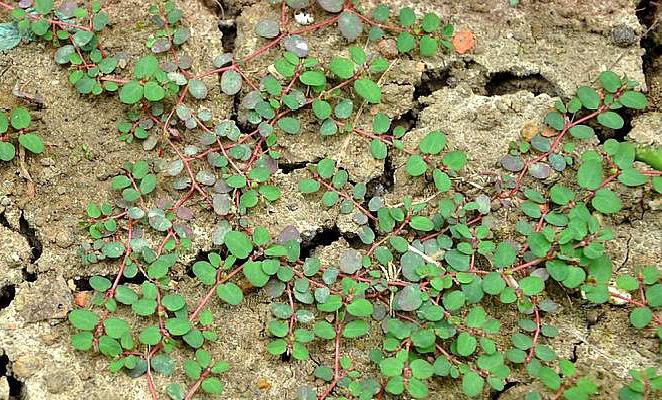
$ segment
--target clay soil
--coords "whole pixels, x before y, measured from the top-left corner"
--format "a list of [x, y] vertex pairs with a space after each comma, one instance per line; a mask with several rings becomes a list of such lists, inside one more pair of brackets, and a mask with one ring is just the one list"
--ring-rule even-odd
[[[74, 352], [69, 343], [71, 329], [65, 320], [76, 292], [87, 290], [86, 279], [94, 274], [113, 275], [112, 265], [83, 266], [79, 253], [80, 244], [88, 238], [79, 226], [87, 203], [107, 200], [110, 179], [126, 161], [157, 157], [135, 144], [119, 142], [116, 127], [124, 114], [116, 99], [80, 97], [68, 83], [66, 70], [55, 64], [51, 47], [33, 42], [0, 54], [0, 107], [4, 112], [22, 101], [11, 94], [15, 85], [43, 99], [43, 106], [32, 106], [36, 126], [48, 146], [43, 155], [0, 165], [0, 399], [147, 399], [146, 381], [106, 371], [107, 361], [96, 356]], [[627, 131], [617, 133], [620, 140], [634, 140], [662, 144], [662, 61], [656, 39], [642, 38], [647, 25], [656, 21], [653, 2], [625, 0], [594, 1], [582, 0], [524, 0], [514, 9], [507, 0], [481, 1], [430, 0], [426, 2], [390, 0], [391, 5], [410, 5], [419, 13], [433, 10], [476, 35], [477, 45], [472, 53], [421, 61], [401, 60], [386, 75], [383, 82], [384, 102], [369, 112], [384, 111], [408, 124], [414, 141], [433, 128], [445, 130], [453, 147], [468, 151], [474, 163], [468, 179], [479, 185], [485, 179], [481, 172], [493, 167], [511, 140], [516, 139], [527, 124], [537, 123], [556, 97], [567, 98], [579, 84], [589, 84], [599, 71], [609, 68], [646, 83], [653, 104], [643, 113], [631, 116]], [[283, 170], [278, 176], [286, 195], [270, 212], [268, 228], [276, 235], [288, 226], [295, 226], [309, 242], [325, 236], [314, 252], [333, 263], [352, 235], [344, 216], [305, 202], [296, 191], [297, 167], [331, 154], [357, 178], [376, 181], [395, 198], [401, 193], [424, 196], [426, 191], [405, 178], [402, 158], [379, 164], [366, 153], [364, 142], [344, 139], [324, 143], [314, 131], [285, 143]], [[613, 305], [589, 306], [577, 295], [558, 294], [561, 311], [552, 318], [562, 333], [551, 344], [561, 356], [575, 360], [579, 368], [602, 384], [600, 399], [616, 398], [618, 388], [626, 381], [628, 370], [661, 365], [657, 340], [650, 334], [635, 331], [628, 324], [628, 309]], [[270, 319], [269, 300], [263, 292], [252, 293], [239, 309], [213, 303], [220, 340], [211, 350], [217, 357], [231, 362], [224, 399], [294, 399], [301, 383], [322, 386], [311, 377], [317, 361], [302, 362], [277, 360], [266, 352], [265, 324]], [[253, 32], [255, 22], [277, 11], [266, 3], [249, 0], [223, 1], [223, 12], [213, 2], [179, 1], [194, 36], [186, 49], [201, 67], [208, 66], [215, 56], [228, 49], [245, 54], [261, 45]], [[662, 216], [659, 199], [642, 205], [641, 194], [633, 193], [624, 212], [610, 221], [618, 236], [607, 249], [621, 273], [643, 265], [662, 265]], [[102, 35], [109, 51], [125, 51], [132, 60], [147, 52], [146, 4], [140, 0], [114, 0], [108, 6], [112, 26]], [[333, 29], [311, 40], [312, 55], [325, 60], [344, 43]], [[210, 215], [197, 222], [193, 255], [212, 248], [211, 235], [217, 221]], [[220, 93], [217, 83], [212, 80], [210, 97], [203, 105], [222, 118], [232, 113], [232, 99]], [[502, 393], [485, 393], [485, 398], [520, 399], [531, 387], [527, 376], [520, 376]], [[459, 383], [440, 379], [432, 390], [432, 399], [461, 398]], [[367, 339], [346, 350], [357, 360], [366, 360], [366, 353], [380, 338]], [[204, 291], [182, 272], [178, 288], [196, 298]], [[157, 377], [156, 384], [160, 391], [168, 382], [185, 380], [179, 374], [169, 378]], [[328, 363], [332, 356], [332, 348], [320, 348], [315, 355]], [[217, 28], [220, 19], [233, 20], [237, 30]], [[189, 259], [182, 261], [179, 267], [184, 272]], [[255, 71], [264, 70], [265, 65], [255, 64]]]

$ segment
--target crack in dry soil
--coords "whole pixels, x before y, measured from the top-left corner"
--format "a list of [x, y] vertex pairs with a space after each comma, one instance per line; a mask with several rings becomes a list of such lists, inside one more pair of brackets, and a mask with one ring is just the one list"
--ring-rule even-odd
[[17, 379], [10, 373], [11, 369], [11, 363], [8, 357], [1, 348], [0, 351], [0, 377], [6, 377], [9, 387], [9, 399], [19, 399], [23, 398], [23, 390], [25, 384], [21, 381]]
[[501, 96], [509, 94], [514, 94], [523, 90], [531, 93], [537, 96], [544, 93], [552, 97], [561, 97], [562, 93], [559, 87], [554, 84], [542, 75], [538, 73], [526, 75], [517, 75], [511, 71], [505, 71], [489, 75], [484, 88], [487, 96]]

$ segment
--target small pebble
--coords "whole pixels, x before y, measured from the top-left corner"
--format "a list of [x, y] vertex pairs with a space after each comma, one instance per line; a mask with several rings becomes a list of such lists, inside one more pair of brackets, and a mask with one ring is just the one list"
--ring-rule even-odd
[[396, 45], [396, 41], [392, 39], [385, 39], [378, 42], [377, 46], [379, 53], [383, 56], [388, 59], [393, 59], [398, 57], [399, 53]]
[[621, 47], [628, 47], [636, 43], [638, 38], [634, 30], [630, 26], [622, 24], [617, 26], [612, 29], [611, 34], [611, 40], [614, 45]]
[[257, 380], [257, 387], [261, 390], [269, 390], [272, 386], [270, 382], [265, 378], [262, 378], [262, 377]]
[[295, 21], [299, 24], [305, 26], [312, 24], [315, 21], [313, 15], [302, 11], [297, 11], [299, 12], [295, 12], [294, 17]]

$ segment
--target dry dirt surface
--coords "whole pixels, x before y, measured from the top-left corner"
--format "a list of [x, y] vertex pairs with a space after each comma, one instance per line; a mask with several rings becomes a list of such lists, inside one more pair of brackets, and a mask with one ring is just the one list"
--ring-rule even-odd
[[[44, 98], [44, 106], [32, 112], [48, 148], [42, 155], [29, 157], [25, 163], [35, 190], [30, 194], [27, 176], [16, 161], [0, 164], [0, 399], [149, 399], [146, 381], [106, 371], [107, 361], [91, 354], [75, 352], [68, 342], [72, 330], [65, 318], [73, 306], [73, 293], [86, 289], [87, 278], [95, 274], [112, 275], [111, 265], [82, 266], [79, 245], [88, 238], [78, 225], [89, 201], [103, 202], [109, 191], [109, 178], [118, 172], [125, 161], [151, 156], [137, 145], [118, 141], [116, 126], [124, 114], [116, 99], [81, 97], [67, 82], [66, 71], [54, 63], [51, 47], [30, 42], [0, 55], [0, 108], [5, 112], [20, 101], [10, 94], [15, 84]], [[429, 130], [444, 129], [452, 146], [468, 151], [473, 163], [472, 181], [481, 183], [481, 170], [493, 168], [510, 141], [517, 138], [526, 124], [538, 122], [556, 98], [569, 96], [579, 84], [589, 84], [599, 71], [610, 68], [648, 85], [653, 103], [646, 113], [634, 116], [620, 138], [662, 144], [662, 59], [659, 51], [662, 34], [642, 39], [646, 26], [656, 20], [654, 2], [625, 0], [594, 1], [582, 0], [523, 0], [514, 8], [505, 0], [446, 0], [412, 1], [388, 0], [397, 6], [409, 5], [419, 13], [434, 11], [460, 28], [473, 31], [477, 47], [469, 54], [397, 63], [382, 80], [384, 99], [372, 112], [382, 111], [411, 125], [411, 147]], [[267, 227], [276, 236], [287, 226], [295, 226], [305, 240], [321, 245], [311, 251], [334, 260], [354, 233], [345, 216], [304, 201], [296, 189], [297, 168], [331, 154], [361, 181], [382, 180], [394, 197], [401, 195], [426, 196], [425, 189], [406, 177], [402, 158], [380, 163], [360, 148], [361, 143], [343, 139], [323, 142], [315, 132], [285, 142], [283, 170], [277, 177], [285, 195], [269, 212]], [[304, 383], [320, 386], [312, 377], [316, 362], [281, 361], [269, 355], [265, 348], [268, 341], [264, 329], [270, 315], [267, 295], [258, 291], [238, 308], [213, 303], [220, 340], [210, 351], [233, 365], [226, 377], [225, 399], [295, 399], [298, 387]], [[560, 355], [574, 359], [581, 370], [589, 372], [605, 388], [600, 398], [617, 398], [617, 388], [626, 380], [628, 370], [660, 365], [657, 339], [629, 328], [627, 310], [616, 305], [586, 306], [580, 301], [568, 298], [554, 319], [562, 334], [551, 343]], [[214, 1], [178, 1], [193, 34], [187, 49], [197, 64], [204, 66], [225, 49], [245, 55], [259, 46], [253, 31], [257, 20], [279, 13], [266, 2], [243, 0], [222, 1], [222, 13]], [[643, 211], [632, 210], [611, 220], [618, 235], [607, 250], [623, 273], [643, 264], [662, 266], [662, 215], [659, 202]], [[102, 34], [109, 51], [125, 51], [133, 60], [146, 52], [146, 3], [140, 0], [113, 0], [107, 8], [113, 25]], [[325, 60], [344, 44], [334, 29], [310, 40], [312, 55]], [[217, 221], [213, 215], [195, 224], [194, 253], [212, 249], [211, 236]], [[232, 113], [232, 99], [222, 94], [212, 77], [208, 86], [213, 89], [203, 105], [222, 117]], [[462, 398], [458, 383], [440, 379], [432, 390], [432, 399]], [[519, 399], [529, 388], [526, 376], [490, 398]], [[362, 341], [349, 351], [356, 360], [363, 360], [376, 339]], [[199, 297], [202, 291], [183, 273], [179, 289]], [[328, 362], [333, 349], [325, 347], [317, 353]], [[235, 28], [217, 27], [220, 19], [233, 21]], [[248, 73], [266, 68], [257, 61]], [[167, 382], [157, 376], [156, 385], [160, 388]], [[190, 260], [181, 260], [182, 271]]]

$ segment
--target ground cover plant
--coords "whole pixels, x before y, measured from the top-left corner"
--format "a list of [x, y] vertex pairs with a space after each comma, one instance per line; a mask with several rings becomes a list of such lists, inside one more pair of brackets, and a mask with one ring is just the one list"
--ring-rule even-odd
[[[546, 318], [558, 309], [554, 293], [559, 289], [588, 303], [620, 302], [629, 306], [632, 329], [653, 331], [662, 341], [662, 280], [658, 266], [644, 265], [631, 275], [615, 273], [604, 244], [614, 238], [608, 217], [621, 211], [628, 191], [639, 187], [650, 199], [662, 193], [662, 150], [610, 139], [597, 146], [596, 129], [622, 129], [624, 110], [643, 110], [648, 104], [635, 81], [607, 70], [598, 75], [593, 85], [579, 87], [572, 98], [557, 102], [541, 123], [546, 128], [528, 140], [514, 141], [489, 185], [476, 194], [465, 195], [460, 179], [471, 161], [460, 143], [448, 143], [443, 130], [433, 130], [412, 144], [407, 129], [382, 112], [372, 114], [366, 109], [382, 101], [381, 78], [395, 63], [372, 51], [370, 43], [392, 36], [400, 58], [422, 58], [470, 50], [474, 39], [470, 32], [456, 30], [437, 14], [416, 15], [410, 7], [395, 10], [383, 5], [368, 10], [359, 2], [333, 0], [272, 2], [281, 18], [260, 20], [254, 30], [264, 43], [250, 54], [220, 53], [208, 70], [198, 71], [182, 48], [191, 35], [174, 0], [148, 4], [153, 28], [145, 44], [150, 53], [132, 61], [104, 50], [103, 31], [110, 19], [101, 2], [34, 1], [0, 2], [9, 19], [3, 26], [3, 49], [34, 39], [53, 45], [55, 61], [66, 69], [69, 83], [84, 96], [115, 96], [126, 110], [126, 119], [117, 125], [118, 138], [144, 148], [144, 158], [126, 162], [112, 180], [107, 202], [88, 204], [82, 227], [90, 234], [80, 251], [83, 264], [108, 263], [117, 266], [115, 275], [89, 278], [95, 295], [69, 314], [72, 347], [108, 357], [110, 371], [145, 378], [152, 398], [189, 399], [223, 394], [223, 373], [232, 367], [232, 360], [216, 360], [207, 343], [221, 340], [211, 303], [241, 304], [249, 288], [262, 288], [272, 300], [266, 352], [289, 363], [307, 359], [327, 341], [334, 349], [313, 372], [324, 386], [302, 385], [300, 399], [427, 398], [437, 380], [455, 379], [466, 396], [475, 397], [502, 390], [516, 373], [542, 383], [527, 399], [599, 397], [600, 387], [571, 361], [559, 357], [547, 341], [560, 333]], [[351, 216], [359, 242], [328, 266], [315, 256], [305, 256], [295, 234], [273, 237], [266, 227], [254, 222], [269, 204], [280, 201], [283, 191], [276, 178], [283, 139], [311, 135], [361, 137], [365, 151], [379, 161], [399, 154], [408, 178], [427, 183], [428, 198], [376, 196], [334, 159], [324, 158], [301, 168], [297, 189], [308, 200]], [[172, 280], [180, 259], [192, 249], [192, 221], [204, 213], [217, 215], [219, 222], [211, 239], [215, 249], [191, 266], [191, 276], [201, 284], [195, 299], [178, 292]], [[31, 128], [29, 111], [19, 107], [0, 117], [0, 160], [13, 160], [17, 147], [38, 154], [48, 150]], [[237, 119], [222, 119], [195, 105], [210, 94], [204, 78], [217, 75], [222, 93], [239, 98], [240, 114]], [[308, 38], [328, 26], [338, 30], [347, 42], [347, 49], [323, 62], [310, 56]], [[619, 391], [622, 399], [652, 399], [662, 391], [662, 379], [654, 369], [632, 372], [633, 381]], [[380, 346], [369, 351], [370, 365], [359, 365], [348, 354], [356, 340], [370, 335], [381, 337]], [[295, 22], [293, 15], [301, 9], [313, 9], [324, 18], [306, 25]], [[182, 369], [188, 379], [157, 388], [152, 375], [170, 376]], [[245, 71], [252, 61], [270, 56], [270, 68], [255, 77]], [[516, 330], [503, 332], [503, 309], [519, 314]], [[512, 225], [513, 236], [501, 237], [493, 229], [499, 220]], [[140, 276], [142, 284], [129, 283]]]

